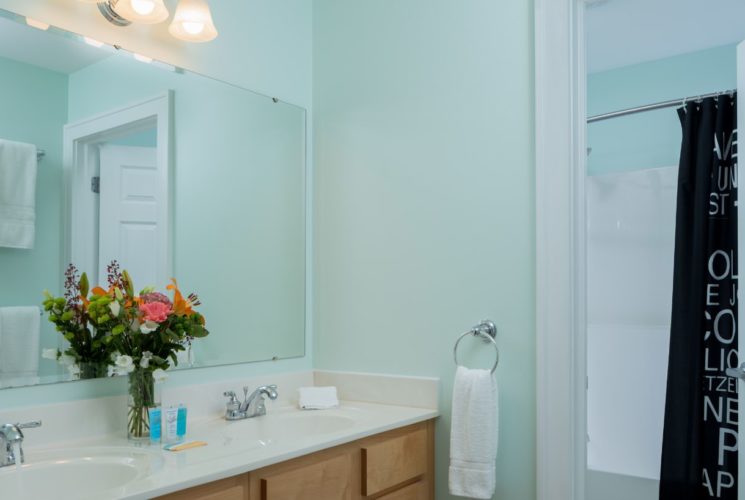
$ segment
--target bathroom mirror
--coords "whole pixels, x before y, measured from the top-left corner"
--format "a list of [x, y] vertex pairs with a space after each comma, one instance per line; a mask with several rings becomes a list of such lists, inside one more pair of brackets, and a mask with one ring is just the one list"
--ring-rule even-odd
[[[0, 152], [0, 388], [75, 380], [81, 376], [40, 355], [45, 348], [65, 348], [66, 342], [41, 310], [44, 289], [59, 297], [64, 293], [64, 272], [70, 262], [87, 273], [92, 285], [106, 285], [106, 267], [112, 259], [131, 272], [136, 290], [151, 285], [164, 293], [171, 277], [177, 278], [181, 291], [198, 294], [209, 335], [182, 353], [178, 369], [304, 356], [306, 257], [305, 109], [257, 93], [118, 49], [51, 27], [41, 29], [26, 25], [24, 18], [0, 9], [0, 145], [24, 143], [38, 147], [33, 161]], [[22, 225], [8, 222], [22, 210]]]

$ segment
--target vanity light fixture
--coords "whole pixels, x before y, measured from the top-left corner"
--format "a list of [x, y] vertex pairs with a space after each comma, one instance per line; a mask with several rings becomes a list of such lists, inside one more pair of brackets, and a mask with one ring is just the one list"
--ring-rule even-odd
[[[133, 23], [156, 24], [168, 20], [169, 12], [163, 0], [78, 0], [87, 3], [96, 3], [100, 12], [110, 23], [121, 27], [128, 26]], [[174, 17], [169, 27], [169, 31], [174, 37], [191, 42], [207, 42], [217, 37], [218, 33], [213, 21], [210, 9], [206, 0], [180, 0], [176, 8]]]
[[49, 24], [30, 18], [26, 17], [26, 24], [29, 26], [42, 30], [47, 30], [50, 26]]
[[212, 40], [217, 37], [218, 33], [213, 22], [211, 13], [208, 5], [205, 0], [180, 0], [175, 12], [174, 18], [169, 27], [169, 32], [175, 37], [186, 41], [195, 42], [206, 42]]

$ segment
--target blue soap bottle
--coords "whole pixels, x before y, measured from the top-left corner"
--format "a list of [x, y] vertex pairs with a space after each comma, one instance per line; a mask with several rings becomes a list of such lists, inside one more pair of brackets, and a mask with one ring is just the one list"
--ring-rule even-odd
[[187, 408], [181, 403], [178, 408], [177, 417], [177, 437], [178, 441], [183, 441], [186, 434], [187, 420]]

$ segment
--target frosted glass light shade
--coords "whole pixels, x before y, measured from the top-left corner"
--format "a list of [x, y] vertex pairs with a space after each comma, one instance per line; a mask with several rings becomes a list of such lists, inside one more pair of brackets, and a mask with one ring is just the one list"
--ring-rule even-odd
[[175, 37], [186, 41], [197, 42], [206, 42], [212, 40], [217, 37], [218, 33], [214, 25], [209, 7], [205, 0], [180, 0], [175, 12], [173, 20], [169, 27], [169, 32]]
[[162, 0], [109, 0], [112, 9], [120, 16], [129, 21], [147, 24], [155, 24], [165, 21], [169, 16], [169, 12]]

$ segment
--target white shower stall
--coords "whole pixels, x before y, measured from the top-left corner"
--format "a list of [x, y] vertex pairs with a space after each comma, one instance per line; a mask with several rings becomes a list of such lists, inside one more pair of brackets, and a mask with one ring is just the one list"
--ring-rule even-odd
[[[623, 484], [620, 498], [644, 500], [655, 498], [659, 479], [665, 402], [672, 295], [677, 179], [677, 166], [587, 176], [586, 182], [587, 252], [588, 470], [588, 500], [614, 500], [614, 484]], [[635, 497], [628, 496], [635, 483]]]

